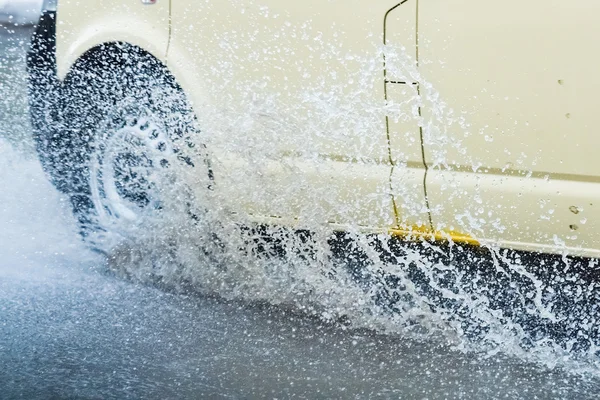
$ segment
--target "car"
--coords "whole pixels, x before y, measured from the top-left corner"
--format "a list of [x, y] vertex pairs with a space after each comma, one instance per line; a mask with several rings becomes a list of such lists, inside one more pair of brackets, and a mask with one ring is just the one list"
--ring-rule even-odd
[[[382, 233], [410, 240], [427, 240], [596, 258], [600, 256], [600, 137], [595, 131], [600, 123], [595, 105], [600, 87], [600, 57], [593, 50], [600, 36], [597, 20], [600, 3], [589, 0], [557, 1], [402, 0], [343, 0], [291, 2], [278, 0], [210, 1], [172, 0], [46, 0], [28, 59], [31, 115], [41, 160], [55, 185], [69, 196], [86, 237], [95, 232], [119, 232], [121, 236], [135, 235], [138, 217], [177, 206], [194, 222], [209, 208], [232, 221], [310, 230], [320, 226], [335, 231]], [[167, 206], [169, 189], [176, 194]]]

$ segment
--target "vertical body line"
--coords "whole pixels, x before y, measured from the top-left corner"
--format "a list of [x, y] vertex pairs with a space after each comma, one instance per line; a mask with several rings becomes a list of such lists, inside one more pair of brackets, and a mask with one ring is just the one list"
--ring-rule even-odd
[[[417, 92], [419, 100], [418, 113], [419, 119], [421, 123], [419, 126], [419, 132], [420, 138], [422, 159], [424, 168], [424, 172], [423, 185], [424, 195], [428, 216], [430, 228], [433, 233], [434, 230], [427, 190], [427, 177], [429, 168], [426, 161], [424, 138], [423, 132], [422, 115], [421, 98], [420, 81], [417, 85]], [[417, 70], [419, 67], [419, 0], [416, 0], [416, 22], [415, 26], [416, 54], [416, 62]]]
[[[423, 183], [424, 198], [428, 216], [428, 221], [431, 231], [434, 231], [426, 184], [428, 172], [428, 166], [426, 161], [423, 128], [422, 123], [419, 125], [419, 133], [422, 161], [424, 170]], [[391, 167], [389, 182], [393, 208], [397, 226], [400, 227], [400, 220], [397, 206], [393, 192], [392, 178], [395, 166], [395, 164], [392, 153], [390, 132], [389, 125], [389, 116], [386, 115], [386, 133], [388, 148], [388, 156]], [[409, 0], [404, 0], [387, 11], [384, 17], [383, 38], [384, 49], [383, 54], [384, 96], [386, 106], [388, 101], [387, 84], [388, 86], [387, 73], [387, 67], [385, 53], [385, 47], [387, 44], [387, 18], [390, 13], [398, 7], [407, 2]], [[419, 68], [419, 0], [416, 0], [415, 31], [416, 65]], [[417, 93], [419, 100], [421, 97], [420, 82], [417, 82]], [[422, 111], [421, 104], [419, 104], [418, 111], [418, 115], [421, 122], [422, 122]]]
[[[389, 117], [387, 114], [385, 117], [387, 146], [388, 148], [388, 159], [391, 166], [388, 183], [389, 183], [390, 194], [394, 215], [395, 223], [396, 227], [400, 227], [398, 208], [393, 193], [392, 178], [395, 166], [392, 154], [389, 127]], [[383, 54], [383, 64], [384, 86], [384, 98], [386, 106], [388, 101], [387, 86], [388, 85], [387, 78], [387, 70], [385, 54], [385, 47], [387, 43], [387, 19], [389, 14], [395, 9], [408, 1], [409, 0], [404, 0], [387, 11], [384, 17], [383, 26], [383, 43], [384, 47]]]

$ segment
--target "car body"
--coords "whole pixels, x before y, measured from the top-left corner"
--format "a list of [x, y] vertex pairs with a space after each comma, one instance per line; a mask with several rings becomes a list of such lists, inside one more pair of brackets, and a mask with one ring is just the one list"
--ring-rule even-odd
[[596, 19], [600, 4], [590, 0], [509, 2], [421, 0], [343, 0], [292, 2], [278, 0], [220, 1], [162, 0], [58, 0], [58, 6], [47, 1], [43, 35], [52, 45], [34, 48], [39, 62], [59, 85], [75, 64], [108, 43], [127, 43], [151, 55], [164, 64], [190, 100], [206, 141], [215, 180], [214, 194], [223, 210], [244, 220], [308, 229], [316, 223], [332, 229], [390, 233], [411, 239], [424, 238], [538, 252], [600, 257], [600, 159], [596, 155], [600, 138], [595, 132], [600, 116], [594, 106], [600, 83], [600, 58], [593, 50], [600, 34]]

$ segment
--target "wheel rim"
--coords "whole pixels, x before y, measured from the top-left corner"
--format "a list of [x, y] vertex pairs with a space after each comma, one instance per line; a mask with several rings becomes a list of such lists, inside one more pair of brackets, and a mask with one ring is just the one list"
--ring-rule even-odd
[[149, 116], [141, 116], [112, 119], [112, 129], [106, 126], [104, 134], [98, 135], [90, 162], [90, 185], [92, 201], [97, 214], [98, 224], [104, 230], [126, 237], [133, 230], [138, 228], [143, 221], [149, 217], [155, 217], [164, 207], [165, 193], [163, 189], [172, 181], [169, 170], [176, 153], [163, 126], [155, 122]]

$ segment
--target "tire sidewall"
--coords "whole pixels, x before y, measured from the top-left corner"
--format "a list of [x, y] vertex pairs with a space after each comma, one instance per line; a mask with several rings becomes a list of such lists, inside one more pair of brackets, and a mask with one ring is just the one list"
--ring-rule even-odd
[[[83, 237], [96, 250], [107, 253], [115, 242], [114, 232], [99, 220], [97, 207], [92, 198], [90, 164], [111, 131], [110, 124], [119, 124], [118, 118], [125, 118], [129, 114], [145, 115], [161, 123], [170, 142], [177, 153], [178, 164], [188, 170], [195, 167], [206, 154], [198, 154], [198, 149], [204, 147], [195, 145], [199, 131], [192, 110], [183, 93], [159, 62], [150, 56], [143, 54], [131, 54], [131, 50], [121, 49], [98, 58], [87, 60], [76, 65], [65, 79], [60, 91], [62, 106], [60, 132], [54, 135], [52, 146], [54, 152], [53, 156], [58, 162], [54, 173], [62, 189], [69, 197]], [[183, 195], [182, 203], [188, 215], [198, 215], [192, 189], [180, 184], [179, 189]]]

